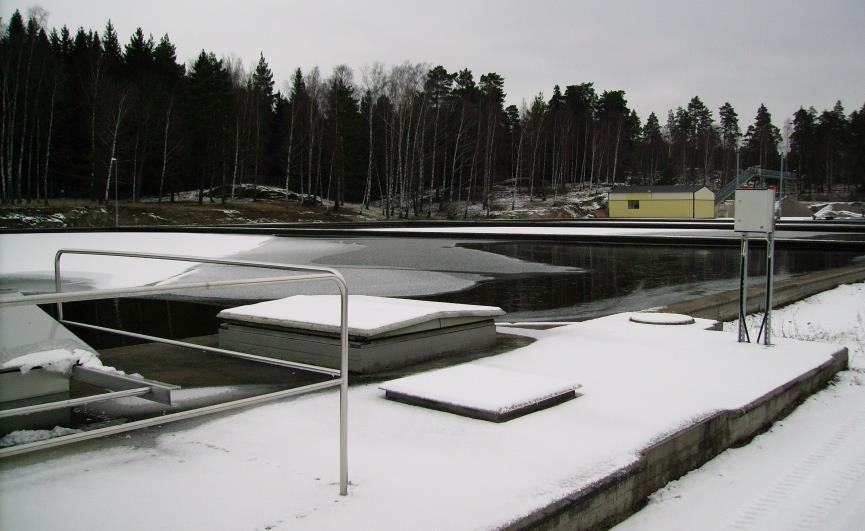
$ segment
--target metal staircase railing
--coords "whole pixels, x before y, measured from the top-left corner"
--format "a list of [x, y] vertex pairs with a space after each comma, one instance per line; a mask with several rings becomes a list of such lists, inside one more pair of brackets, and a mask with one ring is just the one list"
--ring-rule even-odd
[[715, 196], [715, 206], [719, 205], [729, 198], [744, 184], [755, 177], [759, 177], [764, 180], [767, 178], [776, 180], [780, 182], [781, 180], [785, 181], [784, 189], [787, 190], [786, 182], [790, 180], [790, 172], [783, 172], [775, 170], [764, 169], [759, 166], [753, 166], [739, 172], [737, 176], [718, 191]]
[[717, 206], [734, 194], [734, 193], [741, 185], [760, 174], [760, 168], [757, 166], [753, 166], [739, 172], [737, 176], [718, 191], [715, 196], [715, 205]]

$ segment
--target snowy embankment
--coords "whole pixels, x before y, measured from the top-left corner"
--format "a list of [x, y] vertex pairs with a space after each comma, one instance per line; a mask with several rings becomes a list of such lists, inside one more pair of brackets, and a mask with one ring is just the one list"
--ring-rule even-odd
[[[860, 530], [865, 520], [865, 361], [865, 284], [841, 286], [773, 312], [773, 328], [778, 335], [812, 341], [832, 341], [849, 346], [850, 370], [839, 374], [834, 384], [809, 399], [788, 417], [744, 447], [727, 451], [705, 465], [655, 493], [647, 507], [616, 528], [620, 531], [715, 529], [725, 528], [767, 530], [810, 529], [833, 530]], [[748, 317], [752, 329], [758, 327], [761, 314]], [[725, 329], [736, 330], [736, 323], [726, 323]]]
[[[780, 339], [773, 348], [735, 343], [735, 334], [705, 331], [710, 322], [698, 319], [694, 325], [651, 325], [629, 322], [627, 313], [548, 330], [502, 330], [538, 338], [531, 346], [471, 363], [533, 376], [566, 379], [582, 386], [583, 397], [499, 425], [388, 401], [376, 383], [351, 387], [349, 399], [349, 496], [338, 497], [338, 393], [326, 392], [258, 407], [196, 423], [176, 424], [157, 431], [131, 433], [126, 439], [107, 439], [0, 462], [0, 527], [7, 529], [91, 529], [122, 521], [125, 529], [256, 529], [271, 528], [338, 529], [473, 529], [499, 526], [575, 492], [636, 461], [642, 448], [720, 410], [739, 408], [830, 359], [839, 346]], [[40, 510], [49, 499], [52, 511]]]

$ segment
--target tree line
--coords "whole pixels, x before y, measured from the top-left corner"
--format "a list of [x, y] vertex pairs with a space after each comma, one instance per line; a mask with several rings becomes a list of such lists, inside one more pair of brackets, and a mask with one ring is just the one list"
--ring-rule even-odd
[[45, 28], [46, 12], [35, 7], [26, 19], [16, 10], [0, 35], [0, 106], [0, 194], [4, 203], [44, 201], [63, 196], [106, 201], [116, 193], [133, 203], [145, 196], [171, 198], [179, 191], [198, 190], [198, 202], [230, 199], [240, 184], [271, 185], [312, 203], [326, 198], [336, 209], [348, 201], [379, 209], [388, 217], [431, 215], [433, 209], [450, 204], [467, 210], [470, 202], [481, 203], [488, 213], [494, 186], [546, 199], [577, 187], [591, 188], [602, 183], [662, 184], [685, 183], [720, 187], [734, 176], [737, 167], [759, 166], [776, 169], [787, 150], [786, 167], [795, 172], [801, 190], [828, 192], [839, 189], [865, 191], [865, 106], [847, 115], [840, 101], [830, 110], [801, 109], [779, 129], [763, 104], [743, 134], [737, 111], [727, 102], [714, 113], [698, 96], [667, 114], [663, 124], [653, 112], [643, 121], [628, 104], [624, 90], [598, 90], [592, 82], [554, 87], [549, 98], [540, 93], [527, 104], [505, 106], [504, 77], [492, 71], [476, 78], [469, 68], [450, 73], [444, 67], [405, 62], [388, 68], [377, 62], [356, 72], [341, 64], [325, 75], [316, 66], [304, 73], [298, 67], [282, 90], [275, 90], [273, 74], [263, 54], [249, 71], [239, 59], [203, 51], [187, 65], [178, 62], [175, 48], [167, 35], [157, 40], [138, 29], [122, 45], [110, 20], [103, 31]]

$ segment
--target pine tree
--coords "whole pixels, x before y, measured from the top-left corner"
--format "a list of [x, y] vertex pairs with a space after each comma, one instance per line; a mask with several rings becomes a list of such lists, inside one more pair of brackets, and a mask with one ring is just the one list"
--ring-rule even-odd
[[[700, 99], [698, 96], [694, 96], [688, 104], [687, 109], [692, 129], [689, 133], [688, 141], [693, 155], [693, 162], [701, 164], [703, 184], [705, 187], [708, 182], [708, 172], [712, 150], [713, 132], [713, 118], [711, 112]], [[695, 182], [692, 176], [691, 183]]]
[[586, 168], [588, 164], [594, 165], [594, 158], [589, 159], [589, 152], [595, 153], [590, 147], [594, 145], [594, 137], [595, 127], [594, 112], [597, 102], [597, 95], [592, 82], [567, 86], [564, 95], [567, 106], [572, 114], [575, 132], [575, 144], [580, 154], [575, 156], [575, 175], [574, 180], [576, 181], [577, 165], [579, 169], [579, 181], [582, 186], [586, 178], [592, 171]]
[[253, 174], [255, 179], [261, 181], [262, 136], [264, 131], [268, 130], [272, 122], [274, 101], [273, 88], [273, 75], [262, 53], [252, 75], [252, 89], [254, 126], [254, 143]]
[[136, 202], [140, 196], [145, 182], [150, 181], [144, 177], [150, 168], [146, 165], [150, 152], [150, 148], [154, 109], [157, 104], [157, 95], [158, 79], [155, 69], [154, 44], [152, 36], [146, 37], [139, 26], [135, 31], [124, 48], [123, 62], [124, 76], [130, 83], [130, 109], [129, 126], [131, 141], [131, 201]]
[[483, 110], [486, 114], [487, 126], [486, 130], [483, 193], [483, 204], [489, 216], [490, 208], [490, 197], [496, 165], [496, 137], [499, 126], [504, 120], [504, 112], [503, 103], [505, 98], [504, 85], [504, 79], [494, 71], [480, 77], [480, 89], [485, 101]]
[[781, 138], [779, 129], [773, 124], [771, 115], [765, 106], [761, 104], [757, 111], [754, 124], [748, 127], [745, 137], [744, 151], [748, 157], [749, 165], [757, 165], [764, 168], [772, 168], [777, 167], [779, 159], [778, 148]]
[[851, 184], [857, 187], [860, 195], [865, 194], [865, 103], [860, 109], [851, 113], [848, 123], [848, 136], [846, 166], [851, 180]]
[[[224, 151], [223, 139], [227, 139], [228, 118], [231, 107], [231, 77], [223, 62], [217, 59], [213, 53], [208, 53], [202, 50], [192, 67], [188, 77], [188, 88], [185, 105], [188, 116], [191, 150], [195, 154], [192, 165], [198, 181], [198, 203], [202, 204], [206, 184], [213, 188], [217, 175], [217, 171], [221, 169], [222, 155]], [[221, 170], [221, 188], [223, 202], [227, 194], [226, 172]]]
[[153, 50], [153, 65], [159, 88], [158, 93], [158, 105], [160, 117], [160, 130], [161, 134], [159, 154], [160, 165], [159, 172], [159, 183], [157, 191], [160, 202], [164, 194], [166, 181], [169, 174], [169, 162], [173, 162], [178, 158], [180, 145], [178, 141], [172, 138], [180, 135], [172, 135], [172, 132], [178, 129], [175, 108], [182, 89], [182, 83], [185, 73], [185, 68], [177, 63], [175, 46], [171, 42], [167, 33], [160, 40]]
[[822, 172], [826, 190], [831, 193], [836, 182], [844, 180], [844, 166], [842, 160], [846, 150], [847, 130], [848, 125], [843, 106], [838, 100], [832, 110], [824, 110], [818, 118], [816, 127], [817, 163], [818, 171]]
[[660, 124], [655, 113], [650, 113], [642, 132], [642, 142], [646, 153], [645, 160], [643, 167], [643, 176], [647, 184], [655, 184], [658, 177], [658, 173], [663, 171], [666, 166], [665, 161], [666, 148]]
[[731, 166], [731, 160], [738, 149], [741, 133], [738, 121], [738, 116], [732, 105], [727, 101], [719, 109], [720, 122], [721, 128], [722, 156], [723, 163], [722, 178], [722, 183], [725, 185], [729, 178], [729, 170]]
[[[288, 197], [292, 167], [292, 161], [295, 150], [295, 139], [305, 138], [301, 131], [303, 125], [304, 107], [307, 103], [308, 97], [302, 72], [298, 67], [293, 74], [288, 100], [288, 104], [290, 108], [289, 115], [289, 133], [287, 139], [286, 154], [285, 189], [286, 198]], [[298, 171], [298, 181], [299, 187], [298, 192], [303, 195], [303, 178], [302, 171]]]
[[[430, 196], [435, 188], [435, 195], [438, 200], [440, 193], [436, 176], [440, 137], [439, 126], [442, 110], [447, 104], [457, 73], [450, 74], [443, 66], [439, 65], [428, 72], [424, 88], [430, 99], [431, 104], [434, 109], [430, 181]], [[432, 198], [429, 205], [428, 217], [431, 216]], [[442, 181], [446, 177], [442, 174]]]
[[109, 76], [119, 76], [123, 60], [121, 49], [116, 31], [111, 21], [109, 19], [103, 32], [101, 41], [104, 58], [105, 67]]
[[788, 159], [790, 167], [796, 172], [800, 183], [800, 189], [803, 185], [812, 188], [815, 184], [814, 154], [816, 142], [815, 134], [816, 120], [817, 111], [812, 107], [807, 109], [801, 108], [794, 114], [793, 125], [793, 131], [791, 135], [791, 149]]

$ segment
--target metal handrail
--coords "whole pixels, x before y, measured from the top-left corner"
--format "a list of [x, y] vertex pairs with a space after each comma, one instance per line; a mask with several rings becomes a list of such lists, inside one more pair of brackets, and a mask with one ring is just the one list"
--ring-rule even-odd
[[151, 392], [151, 388], [147, 386], [126, 390], [110, 392], [73, 399], [62, 400], [43, 404], [39, 404], [4, 410], [0, 410], [0, 418], [4, 418], [22, 415], [27, 415], [35, 413], [55, 410], [80, 405], [85, 405], [97, 402], [127, 397], [135, 397], [144, 395]]
[[[15, 446], [0, 450], [0, 457], [15, 455], [74, 442], [189, 418], [289, 396], [293, 396], [339, 386], [340, 390], [340, 495], [346, 495], [348, 483], [347, 464], [348, 332], [348, 288], [344, 277], [337, 271], [331, 268], [253, 261], [209, 258], [192, 256], [78, 249], [59, 249], [55, 255], [54, 263], [55, 293], [49, 294], [11, 296], [0, 299], [0, 306], [10, 306], [44, 304], [56, 304], [58, 321], [65, 324], [95, 329], [244, 359], [317, 372], [337, 377], [333, 380], [157, 417]], [[340, 366], [339, 370], [254, 355], [87, 324], [63, 319], [62, 303], [149, 294], [169, 293], [184, 290], [230, 286], [267, 284], [312, 280], [332, 280], [340, 292]], [[296, 275], [128, 288], [95, 290], [84, 292], [63, 293], [60, 263], [62, 255], [71, 254], [180, 261], [221, 265], [273, 269], [303, 273]]]
[[715, 200], [716, 205], [721, 203], [729, 197], [746, 181], [759, 174], [759, 167], [753, 166], [739, 172], [735, 177], [724, 186], [719, 191], [716, 195]]

